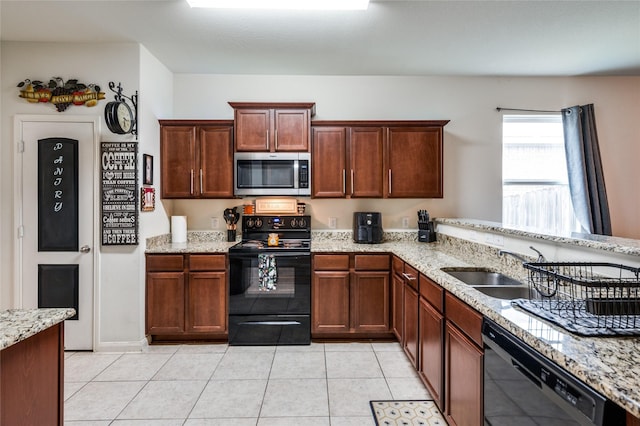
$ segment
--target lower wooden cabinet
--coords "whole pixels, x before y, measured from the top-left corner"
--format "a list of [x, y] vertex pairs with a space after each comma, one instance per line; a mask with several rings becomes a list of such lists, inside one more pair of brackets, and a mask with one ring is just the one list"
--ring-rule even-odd
[[393, 330], [404, 351], [414, 367], [418, 369], [418, 359], [419, 349], [418, 345], [419, 321], [418, 314], [419, 302], [419, 296], [418, 292], [419, 284], [419, 274], [415, 269], [394, 255], [393, 260]]
[[484, 424], [483, 413], [484, 356], [482, 346], [481, 330], [482, 324], [482, 316], [474, 310], [451, 294], [445, 294], [445, 310], [446, 316], [445, 337], [445, 416], [449, 425], [462, 426], [480, 426]]
[[443, 315], [434, 308], [426, 299], [421, 297], [419, 307], [419, 368], [418, 373], [429, 392], [440, 409], [444, 410], [444, 368], [443, 356], [444, 354], [444, 325], [445, 321]]
[[153, 340], [195, 340], [200, 339], [215, 340], [227, 337], [227, 257], [223, 254], [149, 254], [146, 259], [146, 334]]
[[364, 255], [363, 254], [316, 254], [313, 258], [312, 289], [312, 336], [317, 338], [366, 337], [387, 336], [390, 332], [389, 278], [390, 259], [388, 254]]

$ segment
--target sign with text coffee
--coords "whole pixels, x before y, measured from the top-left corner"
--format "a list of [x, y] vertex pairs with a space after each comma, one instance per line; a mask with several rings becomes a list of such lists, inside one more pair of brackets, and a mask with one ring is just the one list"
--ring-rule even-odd
[[138, 225], [137, 158], [138, 142], [101, 142], [101, 185], [102, 213], [101, 217], [102, 235], [102, 245], [138, 245]]

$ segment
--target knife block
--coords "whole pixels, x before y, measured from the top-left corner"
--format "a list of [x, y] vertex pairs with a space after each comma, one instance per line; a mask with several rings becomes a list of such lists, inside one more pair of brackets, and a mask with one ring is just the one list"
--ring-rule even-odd
[[[424, 242], [429, 243], [437, 241], [436, 234], [434, 228], [434, 223], [430, 220], [426, 225], [425, 229], [418, 229], [418, 242]], [[423, 228], [422, 226], [419, 228]]]

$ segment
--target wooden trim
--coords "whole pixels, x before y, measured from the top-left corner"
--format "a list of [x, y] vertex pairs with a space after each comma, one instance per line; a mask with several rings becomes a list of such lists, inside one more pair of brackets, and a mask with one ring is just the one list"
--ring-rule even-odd
[[315, 115], [315, 102], [227, 102], [231, 107], [235, 109], [309, 109], [311, 112], [311, 116]]
[[161, 126], [208, 126], [206, 125], [215, 126], [234, 126], [234, 120], [203, 119], [160, 119], [158, 121]]
[[311, 120], [311, 127], [324, 127], [328, 126], [337, 127], [443, 127], [451, 120], [396, 120], [392, 121], [378, 120]]

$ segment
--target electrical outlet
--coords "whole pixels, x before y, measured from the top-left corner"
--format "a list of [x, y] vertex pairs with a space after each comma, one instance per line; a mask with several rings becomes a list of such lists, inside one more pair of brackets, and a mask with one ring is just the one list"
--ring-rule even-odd
[[406, 229], [407, 228], [409, 228], [409, 217], [402, 217], [402, 227]]
[[219, 218], [211, 218], [211, 228], [214, 229], [218, 229], [219, 227]]
[[337, 218], [335, 217], [329, 217], [328, 224], [329, 228], [335, 229], [337, 226]]

